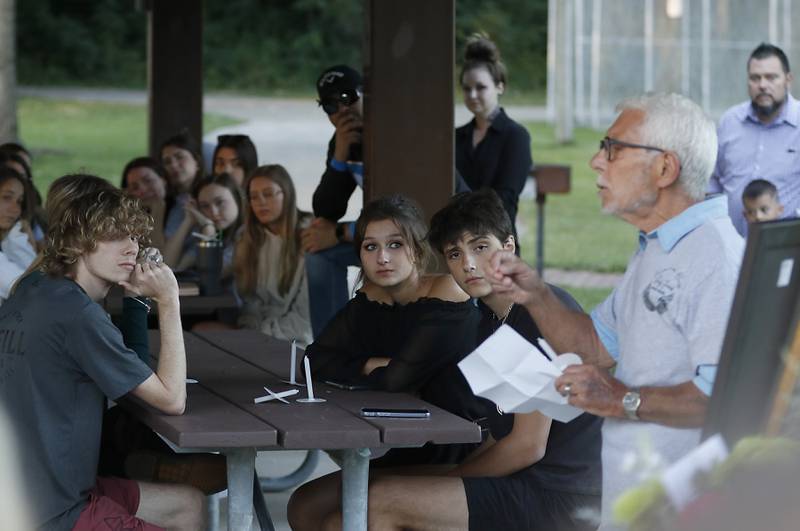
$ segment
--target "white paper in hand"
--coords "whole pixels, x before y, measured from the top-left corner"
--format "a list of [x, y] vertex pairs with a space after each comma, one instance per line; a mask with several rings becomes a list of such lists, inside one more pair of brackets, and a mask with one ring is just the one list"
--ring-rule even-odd
[[582, 362], [576, 354], [567, 353], [560, 355], [553, 361], [548, 360], [539, 350], [508, 325], [503, 325], [458, 364], [474, 394], [492, 400], [505, 412], [528, 413], [537, 410], [554, 419], [563, 422], [568, 422], [580, 415], [583, 411], [567, 404], [567, 399], [559, 394], [555, 389], [554, 380], [561, 375], [564, 367]]

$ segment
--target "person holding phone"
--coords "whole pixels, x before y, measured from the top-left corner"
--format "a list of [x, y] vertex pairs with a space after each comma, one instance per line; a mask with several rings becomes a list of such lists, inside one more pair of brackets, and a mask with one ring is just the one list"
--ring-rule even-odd
[[336, 130], [328, 145], [324, 172], [313, 196], [314, 219], [301, 233], [301, 244], [306, 256], [306, 267], [308, 282], [311, 323], [314, 336], [318, 336], [334, 315], [344, 306], [348, 299], [347, 280], [347, 266], [358, 266], [358, 256], [352, 246], [355, 222], [340, 220], [346, 212], [349, 199], [357, 187], [363, 188], [362, 136], [363, 132], [363, 83], [361, 73], [346, 65], [335, 65], [323, 71], [317, 81], [318, 104]]

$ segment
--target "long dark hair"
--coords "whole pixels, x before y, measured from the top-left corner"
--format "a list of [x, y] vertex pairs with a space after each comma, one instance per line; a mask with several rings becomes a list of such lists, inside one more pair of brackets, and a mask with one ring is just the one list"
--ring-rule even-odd
[[[159, 149], [159, 158], [162, 158], [163, 151], [166, 147], [170, 146], [185, 150], [189, 152], [195, 160], [197, 167], [197, 171], [190, 187], [197, 183], [204, 175], [204, 164], [201, 147], [188, 131], [184, 130], [179, 133], [165, 140], [161, 145]], [[177, 195], [177, 191], [174, 187], [170, 179], [168, 179], [168, 196], [173, 197]]]
[[223, 230], [221, 239], [226, 246], [232, 242], [243, 220], [243, 203], [241, 191], [232, 177], [226, 173], [216, 175], [208, 176], [196, 181], [192, 190], [192, 195], [196, 201], [202, 189], [210, 185], [217, 185], [227, 189], [230, 191], [237, 206], [238, 210], [236, 221], [227, 228]]
[[165, 170], [158, 161], [151, 157], [137, 157], [127, 163], [122, 172], [121, 183], [120, 187], [124, 190], [128, 188], [127, 176], [130, 171], [137, 168], [147, 168], [151, 170], [163, 180], [169, 187], [169, 182]]
[[213, 154], [212, 163], [212, 168], [215, 163], [217, 155], [220, 149], [225, 147], [233, 149], [236, 153], [244, 172], [245, 180], [258, 165], [257, 151], [252, 141], [248, 135], [238, 134], [227, 134], [217, 136], [218, 142]]

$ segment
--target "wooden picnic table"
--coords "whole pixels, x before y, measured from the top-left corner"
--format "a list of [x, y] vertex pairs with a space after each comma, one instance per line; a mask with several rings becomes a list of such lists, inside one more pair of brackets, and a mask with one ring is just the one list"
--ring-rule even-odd
[[[180, 308], [182, 316], [195, 316], [212, 315], [222, 310], [227, 311], [238, 311], [238, 305], [236, 299], [232, 293], [225, 293], [217, 295], [210, 295], [188, 294], [180, 293]], [[122, 312], [123, 289], [114, 287], [109, 292], [105, 300], [105, 308], [108, 313], [113, 316], [119, 316]], [[158, 311], [158, 304], [152, 304], [151, 309], [151, 315], [157, 315]]]
[[[215, 332], [183, 333], [187, 355], [187, 376], [199, 382], [187, 386], [187, 408], [183, 416], [167, 416], [138, 401], [129, 399], [124, 402], [125, 406], [179, 451], [219, 451], [227, 456], [229, 506], [228, 511], [228, 529], [249, 529], [253, 511], [253, 482], [256, 452], [260, 450], [324, 449], [337, 451], [342, 467], [342, 504], [344, 530], [367, 530], [367, 498], [370, 449], [421, 446], [429, 442], [438, 444], [480, 442], [480, 430], [477, 425], [407, 394], [376, 391], [347, 391], [314, 382], [315, 394], [327, 400], [321, 403], [303, 404], [295, 402], [296, 397], [305, 397], [305, 387], [300, 388], [300, 394], [289, 398], [289, 405], [277, 401], [255, 404], [253, 398], [266, 395], [264, 386], [275, 392], [291, 389], [291, 385], [282, 382], [290, 376], [290, 342], [275, 339], [255, 331], [234, 330]], [[429, 419], [409, 419], [363, 418], [360, 414], [361, 407], [398, 408], [426, 408], [432, 413]], [[158, 331], [151, 330], [150, 344], [153, 355], [157, 358], [160, 344]], [[297, 348], [298, 368], [302, 366], [302, 350]]]

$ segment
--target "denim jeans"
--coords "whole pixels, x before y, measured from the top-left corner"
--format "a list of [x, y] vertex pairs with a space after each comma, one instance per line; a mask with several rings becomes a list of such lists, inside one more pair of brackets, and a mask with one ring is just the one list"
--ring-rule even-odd
[[345, 242], [315, 253], [305, 253], [305, 265], [308, 282], [310, 313], [313, 334], [315, 338], [319, 336], [327, 324], [340, 309], [346, 304], [349, 299], [347, 279], [347, 266], [359, 266], [360, 262], [352, 243]]

